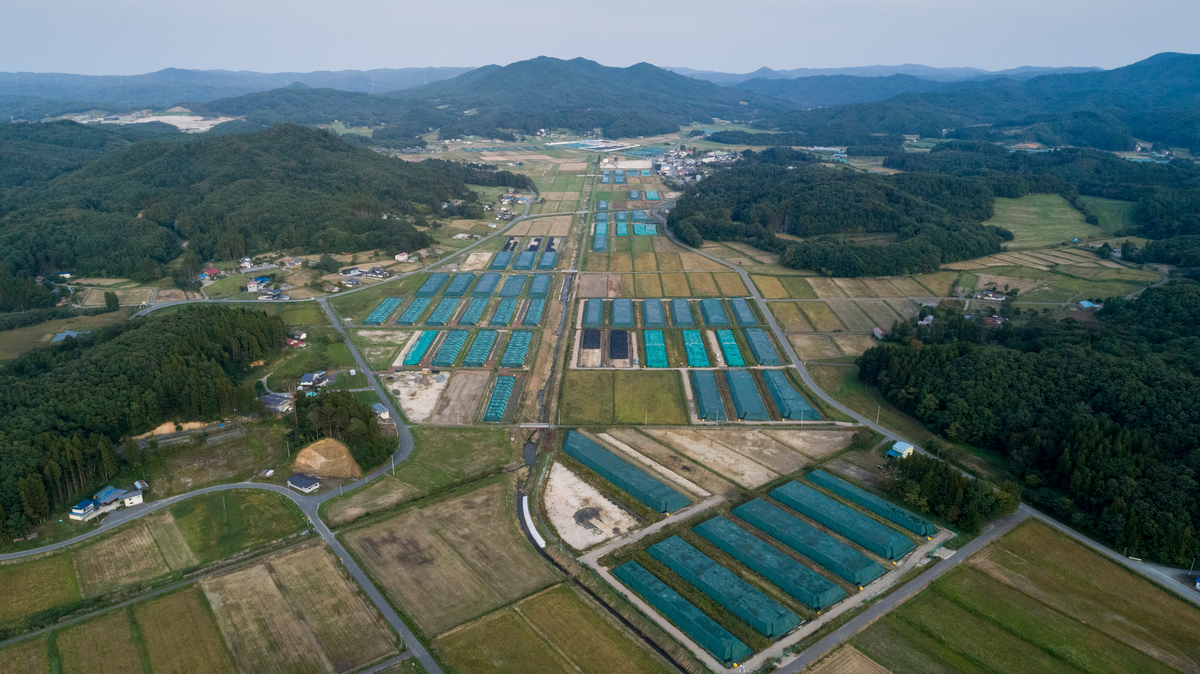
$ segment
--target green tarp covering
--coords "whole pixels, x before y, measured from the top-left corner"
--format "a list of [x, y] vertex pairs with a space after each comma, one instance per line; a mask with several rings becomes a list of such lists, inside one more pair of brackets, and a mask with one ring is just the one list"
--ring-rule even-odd
[[662, 330], [647, 330], [643, 332], [643, 338], [645, 343], [646, 357], [646, 363], [648, 367], [662, 368], [668, 366], [668, 361], [663, 334]]
[[604, 309], [602, 299], [587, 299], [584, 306], [583, 327], [603, 327]]
[[502, 251], [495, 254], [488, 267], [490, 270], [499, 270], [506, 269], [512, 260], [513, 256], [513, 252], [509, 251]]
[[862, 513], [796, 481], [791, 481], [769, 492], [771, 497], [867, 549], [887, 559], [897, 560], [916, 546], [910, 538], [884, 525]]
[[488, 297], [494, 292], [502, 276], [497, 273], [485, 273], [480, 278], [479, 282], [472, 291], [471, 294], [474, 297]]
[[534, 274], [527, 295], [529, 298], [545, 298], [549, 292], [552, 280], [551, 274]]
[[719, 326], [729, 326], [729, 321], [723, 306], [719, 300], [715, 299], [702, 299], [700, 303], [701, 314], [705, 324], [710, 327]]
[[662, 328], [666, 327], [665, 311], [661, 300], [655, 299], [646, 299], [641, 302], [642, 316], [642, 328]]
[[682, 330], [682, 336], [687, 357], [687, 362], [690, 367], [709, 367], [710, 365], [705, 347], [703, 343], [703, 338], [698, 330]]
[[634, 319], [634, 311], [632, 299], [622, 298], [612, 300], [612, 311], [610, 323], [612, 327], [623, 328], [632, 328], [635, 326]]
[[483, 367], [497, 339], [497, 332], [493, 330], [482, 330], [476, 333], [476, 336], [463, 361], [463, 367]]
[[689, 500], [683, 495], [621, 458], [592, 441], [580, 433], [572, 430], [568, 432], [562, 447], [566, 453], [584, 465], [657, 512], [673, 512], [689, 505]]
[[523, 292], [527, 277], [523, 275], [512, 275], [505, 278], [504, 282], [500, 289], [499, 296], [504, 298], [511, 297], [518, 297]]
[[501, 367], [508, 368], [519, 368], [524, 367], [526, 357], [531, 340], [532, 332], [528, 331], [514, 331], [508, 341], [500, 363]]
[[460, 299], [452, 297], [444, 297], [439, 303], [426, 322], [427, 325], [436, 326], [443, 326], [447, 324], [457, 309]]
[[363, 325], [382, 325], [391, 314], [402, 302], [403, 298], [397, 297], [385, 298], [363, 321]]
[[445, 290], [444, 295], [448, 297], [460, 297], [466, 294], [467, 291], [477, 276], [472, 273], [461, 273], [454, 276]]
[[518, 298], [509, 297], [501, 300], [489, 322], [489, 326], [506, 326], [510, 324], [518, 304]]
[[733, 509], [733, 514], [845, 580], [862, 586], [885, 573], [884, 568], [861, 553], [781, 509], [759, 498]]
[[426, 297], [416, 297], [413, 301], [405, 310], [396, 321], [396, 325], [414, 325], [431, 303], [431, 299]]
[[734, 298], [729, 301], [732, 308], [738, 325], [744, 327], [758, 325], [757, 318], [745, 298]]
[[556, 266], [558, 254], [557, 251], [547, 251], [542, 254], [537, 265], [537, 269], [542, 270], [552, 269]]
[[694, 527], [693, 531], [736, 559], [766, 579], [797, 600], [815, 610], [823, 610], [846, 596], [845, 591], [815, 571], [807, 567], [754, 536], [725, 517], [718, 516]]
[[429, 330], [421, 333], [417, 340], [406, 353], [402, 362], [404, 366], [413, 366], [418, 364], [425, 354], [429, 347], [438, 335], [438, 331], [434, 330]]
[[650, 555], [715, 601], [745, 621], [764, 636], [778, 638], [798, 625], [799, 619], [794, 613], [773, 600], [678, 536], [673, 536], [647, 548]]
[[515, 385], [515, 377], [509, 376], [501, 376], [496, 378], [496, 383], [490, 396], [484, 414], [483, 421], [491, 423], [498, 423], [502, 421]]
[[449, 278], [449, 275], [444, 273], [437, 273], [430, 276], [420, 287], [416, 293], [416, 297], [434, 297]]
[[926, 520], [900, 507], [824, 471], [816, 470], [805, 476], [807, 480], [863, 507], [919, 535], [928, 537], [936, 533], [937, 527]]
[[516, 270], [526, 271], [532, 269], [534, 264], [537, 253], [537, 251], [526, 250], [521, 252], [516, 256], [516, 260], [513, 265], [513, 269]]
[[522, 326], [529, 327], [539, 326], [544, 311], [545, 299], [532, 299], [522, 321]]
[[695, 327], [694, 317], [691, 310], [690, 303], [685, 299], [672, 299], [670, 302], [671, 316], [673, 327], [682, 328], [686, 328]]
[[431, 364], [435, 367], [452, 367], [462, 349], [469, 334], [468, 330], [450, 330], [439, 348]]
[[793, 420], [817, 420], [821, 418], [820, 414], [793, 388], [785, 373], [777, 370], [765, 370], [762, 375], [776, 407], [784, 419]]
[[713, 370], [691, 370], [690, 374], [693, 394], [696, 402], [698, 415], [701, 420], [712, 421], [729, 420], [720, 396]]
[[477, 325], [481, 317], [487, 306], [489, 300], [484, 297], [477, 297], [472, 299], [470, 303], [459, 320], [459, 325]]
[[760, 328], [749, 328], [743, 331], [751, 352], [758, 365], [765, 366], [780, 366], [782, 363], [766, 332]]
[[724, 375], [739, 420], [764, 421], [770, 420], [768, 412], [751, 374], [748, 370], [725, 370]]
[[735, 337], [731, 330], [717, 330], [716, 334], [725, 362], [728, 367], [745, 367], [746, 365]]
[[612, 574], [619, 579], [678, 627], [690, 638], [723, 663], [730, 666], [751, 656], [752, 652], [747, 646], [635, 561], [630, 561], [614, 569]]

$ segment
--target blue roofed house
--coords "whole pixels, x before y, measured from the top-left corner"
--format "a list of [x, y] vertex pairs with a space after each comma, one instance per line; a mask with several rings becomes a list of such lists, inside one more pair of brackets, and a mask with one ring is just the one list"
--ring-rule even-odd
[[83, 520], [88, 519], [91, 514], [95, 511], [95, 503], [90, 500], [84, 500], [72, 508], [69, 514], [69, 518], [73, 520]]
[[896, 458], [906, 458], [912, 454], [914, 450], [913, 445], [902, 441], [896, 441], [886, 454], [887, 457]]

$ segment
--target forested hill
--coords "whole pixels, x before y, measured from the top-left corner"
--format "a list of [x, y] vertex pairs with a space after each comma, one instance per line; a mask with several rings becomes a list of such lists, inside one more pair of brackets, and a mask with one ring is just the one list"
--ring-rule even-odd
[[[435, 212], [449, 199], [477, 200], [464, 182], [500, 184], [512, 174], [439, 161], [401, 162], [346, 143], [328, 132], [283, 124], [260, 132], [223, 136], [144, 140], [104, 153], [115, 144], [107, 131], [63, 123], [75, 139], [64, 146], [32, 141], [20, 167], [5, 165], [2, 176], [6, 187], [0, 200], [0, 259], [28, 272], [71, 271], [81, 274], [120, 276], [151, 273], [181, 252], [182, 240], [202, 259], [228, 259], [263, 251], [297, 249], [307, 252], [345, 252], [376, 248], [411, 251], [428, 245], [428, 237], [410, 224]], [[0, 125], [4, 146], [37, 137], [58, 124], [40, 125]], [[90, 156], [89, 143], [95, 143], [99, 157]], [[43, 184], [42, 179], [56, 172], [60, 174]], [[383, 220], [384, 212], [402, 218]]]
[[541, 57], [504, 66], [487, 66], [435, 83], [376, 96], [295, 87], [230, 99], [213, 101], [198, 108], [211, 112], [245, 115], [248, 120], [260, 122], [289, 121], [299, 123], [328, 122], [335, 118], [348, 123], [375, 125], [382, 122], [416, 133], [439, 127], [444, 138], [465, 135], [503, 136], [512, 132], [531, 134], [542, 128], [566, 128], [586, 134], [599, 127], [607, 137], [628, 137], [674, 132], [681, 125], [696, 121], [710, 123], [713, 118], [751, 120], [792, 108], [791, 103], [683, 76], [643, 63], [626, 68], [607, 67], [579, 57], [570, 61]]
[[[287, 334], [282, 319], [254, 310], [194, 304], [173, 314], [123, 322], [56, 346], [33, 350], [0, 367], [0, 508], [11, 517], [23, 514], [36, 521], [55, 507], [73, 503], [116, 473], [117, 463], [114, 447], [122, 437], [143, 432], [167, 420], [214, 420], [259, 406], [254, 388], [242, 381], [252, 362], [281, 351]], [[12, 522], [0, 517], [0, 530]]]
[[[985, 180], [928, 174], [879, 176], [807, 163], [805, 155], [778, 148], [759, 154], [750, 153], [734, 167], [719, 171], [687, 190], [669, 215], [669, 226], [684, 242], [698, 246], [701, 238], [744, 241], [781, 254], [781, 265], [818, 270], [836, 276], [893, 275], [931, 271], [943, 263], [999, 252], [1001, 243], [1012, 234], [980, 223], [992, 216], [993, 190]], [[895, 243], [857, 246], [847, 235], [894, 233]], [[803, 243], [785, 242], [775, 236], [776, 231], [806, 238]]]
[[897, 74], [886, 77], [867, 77], [847, 75], [824, 75], [789, 79], [767, 78], [755, 78], [736, 84], [738, 89], [788, 101], [802, 108], [826, 107], [854, 103], [863, 103], [887, 99], [906, 92], [922, 92], [935, 91], [948, 86], [943, 83], [902, 74]]
[[1131, 65], [1107, 71], [1044, 75], [1024, 81], [1005, 79], [955, 83], [924, 93], [908, 92], [887, 100], [814, 110], [792, 110], [761, 121], [763, 128], [802, 133], [820, 143], [855, 143], [873, 133], [906, 134], [940, 137], [944, 128], [954, 130], [961, 137], [985, 138], [994, 131], [971, 126], [984, 124], [1020, 128], [1022, 137], [1052, 145], [1086, 145], [1108, 150], [1132, 149], [1134, 137], [1200, 150], [1200, 55], [1164, 53]]
[[1025, 499], [1131, 556], [1184, 566], [1200, 552], [1200, 388], [1200, 286], [1179, 282], [1146, 290], [1137, 301], [1109, 298], [1094, 325], [1038, 319], [1015, 329], [1011, 322], [996, 330], [982, 329], [953, 310], [940, 311], [932, 326], [894, 328], [887, 344], [871, 349], [859, 359], [860, 378], [939, 433], [952, 440], [1001, 452], [1024, 487]]

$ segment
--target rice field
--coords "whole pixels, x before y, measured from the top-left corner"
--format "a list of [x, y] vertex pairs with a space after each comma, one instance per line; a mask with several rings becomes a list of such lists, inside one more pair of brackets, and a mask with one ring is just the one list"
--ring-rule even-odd
[[8, 674], [44, 674], [49, 671], [49, 665], [47, 649], [47, 642], [45, 638], [37, 638], [18, 643], [0, 650], [0, 670]]
[[693, 297], [715, 297], [721, 295], [712, 274], [708, 273], [688, 273], [687, 276], [691, 291]]
[[143, 670], [141, 656], [135, 643], [128, 610], [117, 610], [57, 632], [56, 644], [61, 674], [127, 674]]
[[800, 310], [813, 326], [816, 332], [832, 332], [847, 329], [833, 312], [828, 304], [823, 302], [803, 302], [798, 304]]
[[0, 565], [0, 588], [23, 588], [22, 592], [0, 591], [0, 624], [5, 623], [55, 607], [78, 601], [81, 597], [70, 553], [63, 553], [31, 561]]
[[767, 305], [774, 314], [777, 321], [785, 332], [813, 332], [812, 325], [800, 310], [799, 303], [779, 302], [772, 302]]
[[140, 523], [100, 542], [86, 547], [73, 556], [84, 597], [94, 597], [131, 583], [143, 581], [165, 574], [170, 571], [158, 549], [147, 525]]
[[199, 588], [194, 585], [185, 590], [137, 604], [133, 608], [133, 614], [140, 631], [151, 667], [155, 673], [182, 674], [199, 671], [232, 674], [237, 671]]

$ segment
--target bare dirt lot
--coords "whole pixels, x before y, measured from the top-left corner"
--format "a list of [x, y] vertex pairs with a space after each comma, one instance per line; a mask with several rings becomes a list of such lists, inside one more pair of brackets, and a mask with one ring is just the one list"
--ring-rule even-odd
[[735, 495], [739, 492], [734, 485], [709, 470], [636, 430], [635, 429], [610, 429], [606, 433], [623, 442], [644, 455], [692, 482], [713, 494]]
[[845, 645], [807, 671], [811, 674], [890, 674], [889, 670], [880, 665], [850, 645]]
[[711, 442], [691, 431], [677, 430], [654, 429], [647, 432], [657, 439], [669, 444], [676, 450], [745, 487], [755, 488], [780, 476], [775, 472], [718, 443]]
[[429, 420], [432, 424], [467, 425], [474, 423], [491, 374], [490, 372], [460, 371], [453, 374], [445, 392], [437, 403]]
[[394, 380], [386, 383], [389, 392], [395, 397], [407, 419], [414, 423], [424, 423], [433, 412], [441, 394], [448, 384], [449, 377], [444, 373], [437, 375], [427, 375], [420, 372], [397, 373]]
[[460, 270], [465, 271], [480, 270], [485, 268], [493, 254], [490, 252], [472, 252], [462, 264]]
[[155, 295], [154, 299], [156, 303], [181, 301], [191, 299], [201, 299], [200, 293], [190, 293], [176, 289], [160, 289]]
[[772, 430], [764, 430], [763, 433], [787, 445], [814, 460], [818, 460], [844, 449], [852, 442], [852, 431]]
[[577, 550], [584, 550], [629, 531], [636, 525], [636, 520], [592, 486], [584, 481], [563, 465], [556, 463], [551, 469], [544, 494], [543, 512], [563, 540]]
[[312, 476], [329, 477], [354, 478], [361, 477], [361, 470], [355, 461], [346, 445], [334, 439], [325, 438], [306, 447], [299, 452], [293, 467], [294, 472]]
[[599, 298], [606, 297], [608, 292], [607, 277], [605, 274], [581, 274], [579, 277], [578, 296], [582, 298]]
[[809, 462], [805, 457], [788, 446], [757, 430], [709, 430], [695, 431], [699, 436], [710, 442], [717, 442], [763, 465], [780, 474], [788, 474], [798, 471]]

